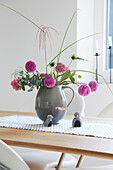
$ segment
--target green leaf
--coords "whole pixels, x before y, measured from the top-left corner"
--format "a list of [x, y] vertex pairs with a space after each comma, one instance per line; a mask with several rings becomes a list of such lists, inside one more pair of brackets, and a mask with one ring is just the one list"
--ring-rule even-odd
[[38, 75], [37, 72], [33, 72], [34, 76], [37, 76]]
[[66, 82], [62, 82], [61, 85], [68, 85], [70, 83]]
[[70, 70], [68, 71], [66, 71], [62, 76], [60, 82], [64, 81], [65, 80], [71, 76], [71, 74]]
[[22, 87], [22, 86], [20, 86], [19, 88], [21, 91]]
[[55, 72], [53, 72], [54, 79], [56, 77], [55, 74]]
[[75, 83], [75, 78], [71, 76], [70, 79], [73, 84]]
[[48, 74], [52, 77], [53, 76], [52, 71]]
[[32, 86], [28, 91], [29, 92], [33, 91], [33, 90]]
[[84, 58], [79, 57], [75, 57], [75, 60], [80, 60], [87, 61], [89, 60], [85, 60]]
[[24, 80], [22, 83], [22, 86], [26, 85], [25, 84]]
[[23, 86], [21, 86], [23, 91], [25, 91], [25, 86], [21, 85]]
[[20, 78], [17, 82], [17, 86], [18, 84], [19, 86], [22, 81]]
[[59, 75], [56, 76], [59, 77], [63, 76], [63, 74], [59, 74]]
[[27, 85], [28, 83], [27, 79], [26, 81], [25, 79], [24, 84]]
[[21, 77], [26, 78], [26, 73], [23, 71], [21, 71], [17, 74]]
[[44, 85], [44, 79], [42, 79], [42, 83], [41, 83], [43, 87]]
[[70, 75], [73, 77], [74, 76], [76, 71], [72, 71], [74, 72]]

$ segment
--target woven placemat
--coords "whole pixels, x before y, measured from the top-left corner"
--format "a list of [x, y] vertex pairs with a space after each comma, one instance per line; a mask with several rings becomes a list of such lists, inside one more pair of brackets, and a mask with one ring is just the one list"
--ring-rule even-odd
[[104, 121], [102, 122], [97, 121], [97, 122], [92, 121], [88, 120], [87, 121], [85, 120], [82, 121], [82, 127], [78, 128], [73, 128], [72, 125], [72, 120], [61, 120], [59, 124], [53, 125], [50, 127], [45, 127], [43, 123], [39, 118], [30, 116], [23, 116], [13, 115], [15, 116], [1, 117], [0, 120], [0, 127], [4, 127], [20, 129], [25, 129], [39, 131], [51, 132], [60, 133], [71, 134], [80, 135], [91, 136], [100, 137], [109, 138], [113, 138], [113, 123], [111, 122]]

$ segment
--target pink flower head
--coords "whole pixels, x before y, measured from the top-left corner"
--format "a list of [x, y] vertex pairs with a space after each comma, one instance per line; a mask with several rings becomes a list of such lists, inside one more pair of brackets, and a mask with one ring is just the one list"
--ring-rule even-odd
[[84, 84], [80, 86], [79, 85], [78, 93], [82, 96], [87, 96], [90, 92], [90, 87], [88, 85]]
[[26, 61], [25, 67], [27, 71], [32, 73], [33, 72], [36, 70], [37, 66], [35, 62], [33, 61], [28, 61], [27, 63]]
[[95, 81], [91, 81], [90, 80], [89, 85], [91, 89], [91, 93], [92, 92], [96, 91], [98, 87], [98, 83]]
[[51, 87], [55, 86], [56, 81], [53, 77], [49, 76], [45, 78], [44, 81], [44, 86], [49, 88], [53, 88]]
[[65, 72], [67, 68], [64, 64], [59, 62], [58, 64], [57, 62], [57, 67], [56, 65], [55, 69], [57, 73], [57, 68], [59, 73], [64, 73]]
[[11, 84], [14, 90], [15, 89], [17, 91], [18, 91], [21, 85], [21, 82], [20, 85], [17, 85], [17, 83], [19, 79], [19, 76], [18, 78], [12, 81], [11, 80]]
[[40, 76], [42, 77], [44, 77], [51, 76], [47, 73], [41, 73]]

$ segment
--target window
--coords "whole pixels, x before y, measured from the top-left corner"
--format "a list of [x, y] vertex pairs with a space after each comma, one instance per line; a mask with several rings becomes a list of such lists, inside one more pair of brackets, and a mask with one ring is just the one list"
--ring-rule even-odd
[[106, 25], [106, 30], [107, 28], [106, 37], [106, 41], [107, 39], [106, 44], [106, 48], [107, 46], [106, 51], [106, 55], [107, 53], [106, 57], [107, 55], [106, 62], [106, 69], [110, 69], [110, 67], [113, 68], [113, 51], [111, 48], [111, 60], [110, 57], [110, 50], [108, 49], [109, 45], [109, 40], [108, 40], [110, 35], [111, 39], [112, 38], [111, 42], [113, 39], [113, 0], [107, 0], [107, 17], [106, 22], [107, 20]]

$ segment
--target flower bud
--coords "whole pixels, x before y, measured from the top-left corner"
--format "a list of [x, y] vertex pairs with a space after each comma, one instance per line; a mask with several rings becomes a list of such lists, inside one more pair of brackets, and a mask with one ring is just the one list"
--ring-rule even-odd
[[83, 77], [81, 75], [77, 75], [79, 76], [77, 77], [81, 79]]
[[55, 63], [56, 62], [51, 62], [50, 65], [52, 67], [54, 67]]
[[75, 54], [73, 54], [71, 58], [73, 59], [71, 60], [75, 60], [76, 58]]

